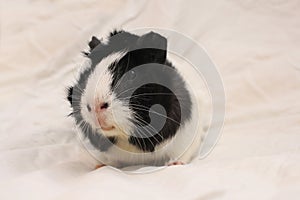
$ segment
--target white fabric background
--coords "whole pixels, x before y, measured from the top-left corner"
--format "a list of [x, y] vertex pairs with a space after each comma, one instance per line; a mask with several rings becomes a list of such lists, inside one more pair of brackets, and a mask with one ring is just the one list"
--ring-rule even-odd
[[[120, 1], [46, 1], [1, 1], [0, 26], [0, 124], [0, 199], [168, 199], [298, 199], [300, 195], [300, 34], [300, 2], [296, 0], [242, 1], [225, 0], [213, 1]], [[93, 171], [95, 163], [81, 147], [72, 126], [72, 121], [65, 116], [69, 111], [68, 104], [64, 99], [64, 87], [71, 83], [78, 67], [79, 52], [84, 49], [91, 35], [105, 35], [116, 26], [131, 29], [142, 27], [159, 27], [173, 29], [191, 37], [204, 46], [217, 66], [223, 78], [227, 101], [226, 107], [227, 113], [223, 134], [216, 148], [206, 159], [197, 161], [189, 165], [171, 167], [154, 173], [131, 175], [106, 167]]]

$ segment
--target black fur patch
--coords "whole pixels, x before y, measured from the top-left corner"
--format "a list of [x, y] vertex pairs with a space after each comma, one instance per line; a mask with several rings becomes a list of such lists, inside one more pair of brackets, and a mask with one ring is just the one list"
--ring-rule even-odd
[[[129, 142], [134, 145], [145, 151], [154, 151], [156, 146], [162, 142], [174, 136], [180, 126], [184, 124], [190, 117], [191, 113], [191, 101], [189, 93], [182, 78], [171, 64], [166, 58], [167, 52], [167, 43], [165, 38], [155, 33], [151, 32], [137, 39], [136, 43], [131, 44], [129, 51], [118, 63], [113, 63], [109, 68], [112, 72], [113, 76], [112, 89], [121, 100], [130, 97], [129, 104], [130, 109], [135, 112], [135, 118], [134, 123], [139, 125], [134, 134], [134, 136], [129, 137]], [[145, 126], [150, 124], [150, 109], [154, 104], [158, 104], [164, 107], [167, 117], [163, 128], [155, 133], [157, 127], [149, 128], [144, 128]], [[135, 88], [136, 81], [124, 78], [124, 73], [135, 73], [135, 67], [147, 64], [147, 67], [143, 68], [143, 74], [139, 73], [135, 79], [143, 80], [152, 77], [152, 80], [163, 80], [163, 82], [168, 83], [169, 88], [156, 84], [147, 84], [137, 88]], [[133, 87], [135, 90], [133, 94], [123, 91], [130, 91]], [[180, 104], [177, 98], [182, 99]], [[172, 70], [165, 70], [166, 67]], [[176, 95], [171, 91], [176, 91]], [[163, 113], [159, 113], [157, 114], [164, 115]]]
[[73, 91], [73, 87], [68, 87], [67, 90], [67, 99], [70, 103], [72, 106], [72, 99]]
[[110, 38], [111, 37], [120, 33], [125, 32], [122, 30], [115, 30], [117, 29], [113, 30], [110, 34]]
[[108, 137], [108, 140], [113, 144], [115, 144], [117, 142], [117, 138], [112, 136]]
[[90, 51], [92, 51], [95, 47], [101, 43], [99, 39], [97, 37], [93, 36], [92, 37], [92, 38], [90, 42], [88, 44], [90, 48]]
[[97, 37], [93, 36], [92, 37], [89, 43], [88, 42], [89, 49], [90, 47], [89, 52], [87, 52], [83, 51], [82, 53], [86, 56], [88, 56], [93, 49], [100, 44], [101, 44], [101, 42]]

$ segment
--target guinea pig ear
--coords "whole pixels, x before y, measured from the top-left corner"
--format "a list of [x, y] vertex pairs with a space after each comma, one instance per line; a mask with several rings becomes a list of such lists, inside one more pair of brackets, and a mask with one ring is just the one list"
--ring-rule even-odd
[[91, 40], [88, 44], [90, 48], [90, 50], [93, 50], [96, 46], [100, 44], [101, 42], [97, 37], [93, 36], [92, 36]]
[[148, 33], [140, 37], [137, 41], [137, 47], [139, 51], [142, 55], [143, 61], [145, 63], [159, 63], [164, 64], [166, 60], [167, 54], [167, 39], [161, 35], [157, 33], [151, 32]]
[[72, 104], [72, 102], [73, 98], [72, 100], [73, 91], [73, 87], [68, 87], [67, 90], [67, 99], [69, 102], [71, 106]]

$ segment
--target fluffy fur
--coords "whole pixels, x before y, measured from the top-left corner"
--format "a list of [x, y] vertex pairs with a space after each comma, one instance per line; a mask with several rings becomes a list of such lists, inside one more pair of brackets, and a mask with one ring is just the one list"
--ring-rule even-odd
[[[84, 53], [90, 61], [80, 74], [76, 84], [68, 89], [67, 97], [73, 110], [71, 114], [74, 118], [77, 125], [95, 148], [102, 152], [102, 163], [117, 166], [142, 164], [161, 165], [170, 161], [179, 159], [184, 162], [188, 162], [195, 154], [200, 144], [200, 133], [194, 134], [198, 131], [195, 103], [188, 90], [184, 80], [167, 58], [167, 39], [158, 34], [151, 32], [141, 36], [136, 35], [123, 31], [113, 31], [105, 43], [93, 36], [89, 43], [90, 51]], [[151, 123], [151, 113], [161, 116], [165, 116], [163, 127], [146, 126]], [[114, 129], [105, 130], [100, 126], [97, 111], [101, 105], [105, 105], [105, 109], [101, 111], [101, 120]], [[164, 109], [164, 113], [151, 110], [154, 105], [161, 105]], [[136, 88], [136, 83], [148, 79], [154, 81]], [[142, 73], [135, 69], [139, 66], [144, 66]], [[167, 86], [156, 84], [163, 81]]]

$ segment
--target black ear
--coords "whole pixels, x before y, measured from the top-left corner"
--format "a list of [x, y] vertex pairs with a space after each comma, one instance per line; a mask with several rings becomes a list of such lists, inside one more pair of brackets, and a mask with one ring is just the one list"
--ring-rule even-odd
[[72, 100], [73, 91], [73, 87], [69, 87], [68, 89], [67, 87], [67, 99], [70, 103], [72, 106], [72, 102], [73, 98]]
[[92, 37], [92, 38], [90, 42], [88, 44], [90, 48], [90, 50], [93, 50], [96, 46], [100, 44], [101, 42], [97, 37], [93, 36]]
[[142, 59], [143, 58], [145, 63], [152, 63], [150, 62], [163, 64], [166, 62], [167, 52], [167, 39], [158, 33], [151, 32], [149, 33], [144, 35], [140, 37], [137, 41], [137, 47], [142, 55]]

